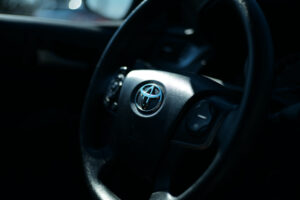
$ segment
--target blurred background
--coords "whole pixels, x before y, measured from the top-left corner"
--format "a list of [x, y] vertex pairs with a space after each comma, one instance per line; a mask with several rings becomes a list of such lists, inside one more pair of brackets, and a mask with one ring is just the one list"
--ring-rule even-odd
[[0, 14], [7, 14], [22, 15], [38, 17], [54, 19], [66, 20], [86, 22], [99, 22], [115, 20], [120, 20], [124, 18], [128, 12], [132, 5], [133, 0], [85, 0], [87, 1], [79, 0], [0, 0]]

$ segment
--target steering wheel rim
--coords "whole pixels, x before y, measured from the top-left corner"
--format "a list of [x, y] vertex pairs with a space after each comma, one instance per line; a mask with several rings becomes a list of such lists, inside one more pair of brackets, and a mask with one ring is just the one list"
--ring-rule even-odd
[[[230, 0], [229, 2], [240, 17], [243, 24], [247, 39], [248, 47], [248, 55], [249, 65], [242, 100], [237, 112], [232, 115], [236, 123], [230, 126], [231, 137], [223, 136], [228, 130], [228, 122], [223, 122], [222, 127], [224, 129], [221, 134], [224, 142], [225, 148], [221, 155], [218, 153], [208, 168], [203, 174], [195, 183], [179, 196], [175, 197], [165, 192], [154, 192], [150, 199], [186, 199], [194, 197], [194, 195], [204, 194], [206, 189], [215, 184], [216, 179], [212, 176], [218, 176], [218, 178], [226, 178], [226, 176], [234, 164], [228, 162], [228, 156], [238, 158], [243, 151], [249, 148], [250, 140], [258, 137], [252, 133], [256, 133], [266, 114], [268, 101], [271, 93], [272, 79], [273, 52], [270, 32], [265, 18], [256, 1], [252, 0]], [[153, 8], [158, 8], [160, 2], [156, 1], [143, 1], [128, 17], [112, 38], [102, 56], [92, 78], [83, 109], [80, 127], [80, 136], [84, 167], [88, 182], [95, 196], [100, 199], [119, 199], [119, 197], [111, 192], [105, 185], [98, 180], [98, 174], [99, 166], [105, 165], [106, 161], [106, 155], [91, 148], [87, 138], [88, 132], [94, 131], [93, 129], [98, 122], [95, 116], [99, 110], [94, 109], [103, 102], [98, 98], [97, 94], [106, 92], [106, 87], [100, 86], [108, 83], [108, 74], [111, 76], [118, 69], [112, 65], [118, 66], [112, 62], [124, 47], [124, 39], [128, 38], [137, 25], [142, 23], [144, 17], [151, 16]], [[216, 1], [203, 1], [203, 5]], [[231, 123], [234, 121], [228, 117], [226, 119]], [[167, 6], [166, 2], [163, 6]], [[221, 163], [225, 167], [221, 167]]]

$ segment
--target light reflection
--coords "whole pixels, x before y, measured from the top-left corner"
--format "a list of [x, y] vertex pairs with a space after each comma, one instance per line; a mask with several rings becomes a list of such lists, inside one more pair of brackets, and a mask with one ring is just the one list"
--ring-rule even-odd
[[223, 86], [224, 86], [224, 82], [222, 80], [211, 77], [210, 76], [202, 75], [203, 76]]
[[185, 29], [184, 32], [186, 35], [193, 35], [194, 33], [194, 29]]
[[69, 9], [74, 10], [79, 9], [80, 8], [82, 4], [82, 0], [70, 0], [68, 5]]

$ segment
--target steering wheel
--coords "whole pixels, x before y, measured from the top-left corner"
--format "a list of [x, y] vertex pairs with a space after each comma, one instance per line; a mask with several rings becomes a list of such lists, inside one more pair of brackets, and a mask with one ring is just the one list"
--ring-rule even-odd
[[[253, 142], [259, 138], [259, 130], [267, 113], [267, 107], [271, 92], [273, 55], [273, 51], [270, 32], [263, 13], [255, 0], [229, 0], [228, 3], [243, 25], [248, 51], [248, 63], [244, 85], [244, 91], [238, 103], [232, 100], [236, 93], [204, 76], [178, 73], [149, 69], [132, 70], [128, 67], [121, 67], [127, 60], [119, 60], [120, 55], [129, 59], [133, 57], [130, 53], [135, 52], [131, 48], [131, 44], [138, 38], [141, 29], [154, 20], [159, 20], [159, 16], [166, 15], [174, 9], [172, 1], [165, 1], [145, 0], [128, 17], [111, 39], [93, 75], [84, 104], [80, 128], [80, 135], [83, 164], [88, 183], [92, 191], [98, 199], [108, 200], [123, 199], [147, 199], [156, 200], [179, 199], [193, 199], [200, 196], [204, 197], [220, 183], [229, 178], [237, 166], [238, 161], [252, 146]], [[199, 169], [185, 184], [178, 174], [183, 164], [186, 169], [195, 163], [185, 163], [184, 159], [187, 154], [201, 164]], [[203, 11], [207, 6], [219, 2], [214, 0], [202, 0], [201, 3]], [[180, 188], [181, 182], [184, 186], [178, 192], [173, 188]], [[160, 28], [153, 23], [153, 28]]]

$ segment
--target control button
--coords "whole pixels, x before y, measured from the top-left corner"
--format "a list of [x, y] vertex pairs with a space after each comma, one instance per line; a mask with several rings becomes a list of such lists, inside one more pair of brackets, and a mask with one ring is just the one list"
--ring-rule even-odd
[[128, 73], [128, 67], [126, 66], [122, 66], [121, 68], [120, 66], [119, 73], [125, 75]]
[[188, 131], [194, 134], [200, 135], [202, 133], [208, 130], [209, 127], [212, 121], [213, 116], [213, 110], [211, 104], [207, 101], [206, 100], [201, 102], [195, 107], [194, 107], [192, 111], [188, 114], [186, 124]]
[[116, 111], [118, 107], [118, 103], [116, 102], [114, 102], [111, 106], [111, 110], [114, 111]]
[[115, 80], [111, 83], [111, 85], [110, 86], [107, 94], [107, 98], [111, 98], [110, 99], [115, 97], [118, 93], [123, 83], [121, 81]]
[[110, 109], [112, 111], [116, 111], [118, 106], [118, 103], [117, 103], [119, 95], [125, 79], [125, 77], [128, 72], [128, 68], [124, 66], [120, 68], [119, 71], [110, 83], [106, 93], [106, 95], [104, 98], [104, 105]]

